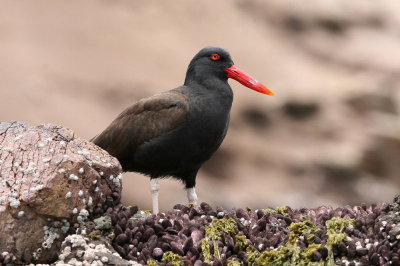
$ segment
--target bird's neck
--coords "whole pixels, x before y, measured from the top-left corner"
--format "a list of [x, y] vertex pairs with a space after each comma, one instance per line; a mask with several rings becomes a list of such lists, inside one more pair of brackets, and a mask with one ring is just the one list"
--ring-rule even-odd
[[190, 80], [189, 82], [185, 82], [184, 87], [183, 85], [184, 90], [189, 91], [189, 94], [198, 95], [202, 95], [206, 97], [215, 97], [220, 98], [218, 97], [226, 98], [232, 100], [233, 96], [233, 93], [231, 88], [227, 82], [223, 80], [214, 78], [208, 79], [203, 79], [199, 81], [197, 80]]

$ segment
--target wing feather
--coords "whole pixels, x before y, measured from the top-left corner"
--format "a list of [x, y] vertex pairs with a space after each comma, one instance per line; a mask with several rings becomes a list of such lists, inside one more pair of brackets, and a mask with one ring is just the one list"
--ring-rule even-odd
[[99, 135], [94, 138], [92, 142], [106, 150], [112, 155], [120, 160], [132, 154], [140, 145], [179, 127], [182, 123], [189, 108], [187, 98], [176, 90], [161, 93], [139, 101], [125, 110]]

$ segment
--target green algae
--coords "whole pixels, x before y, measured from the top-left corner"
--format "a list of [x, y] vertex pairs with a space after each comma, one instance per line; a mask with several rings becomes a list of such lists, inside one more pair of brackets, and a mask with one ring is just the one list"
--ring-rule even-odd
[[287, 206], [280, 206], [275, 209], [270, 208], [264, 209], [262, 209], [262, 212], [265, 214], [269, 213], [276, 214], [280, 214], [286, 216], [290, 215], [289, 214], [288, 210], [289, 211]]
[[[354, 224], [354, 220], [349, 220], [335, 217], [326, 222], [327, 234], [328, 238], [326, 246], [328, 250], [328, 256], [325, 260], [315, 261], [312, 260], [314, 253], [325, 246], [314, 243], [315, 233], [321, 229], [308, 220], [303, 221], [291, 224], [288, 228], [290, 232], [288, 241], [286, 245], [276, 250], [263, 251], [255, 260], [256, 264], [261, 266], [272, 265], [278, 265], [287, 266], [291, 265], [308, 266], [312, 266], [335, 265], [333, 254], [333, 247], [344, 241], [347, 235], [347, 234], [343, 232], [347, 227]], [[300, 238], [307, 240], [308, 246], [301, 250], [297, 243]]]
[[239, 261], [233, 260], [228, 260], [227, 262], [227, 266], [241, 266], [241, 263]]
[[287, 206], [278, 206], [276, 210], [278, 214], [284, 215], [286, 216], [290, 215], [289, 214], [288, 210], [289, 211]]
[[241, 235], [239, 236], [235, 236], [236, 242], [236, 247], [240, 250], [245, 250], [248, 245], [248, 241], [246, 237], [247, 236]]
[[[227, 219], [226, 217], [222, 219], [214, 219], [211, 225], [207, 225], [205, 228], [205, 236], [204, 240], [203, 238], [201, 244], [202, 253], [204, 258], [204, 262], [207, 264], [211, 264], [213, 260], [213, 257], [219, 259], [221, 258], [217, 241], [222, 239], [222, 231], [233, 236], [238, 233], [238, 229], [237, 224], [235, 219], [231, 218]], [[213, 254], [211, 254], [211, 249], [209, 241], [213, 241], [213, 248], [214, 246]]]
[[223, 232], [227, 233], [231, 235], [234, 235], [238, 233], [238, 229], [237, 224], [235, 219], [231, 218], [225, 219], [227, 218], [222, 218], [224, 219], [215, 219], [213, 220], [213, 224], [217, 230]]
[[162, 261], [167, 263], [171, 263], [174, 266], [180, 266], [184, 264], [182, 259], [179, 255], [172, 252], [173, 251], [169, 251], [163, 254]]
[[204, 238], [203, 240], [202, 238], [201, 245], [202, 252], [204, 259], [204, 263], [209, 264], [213, 263], [212, 262], [212, 257], [210, 249], [210, 244], [208, 242], [206, 238]]
[[[206, 227], [206, 236], [201, 243], [202, 253], [206, 264], [212, 264], [214, 258], [220, 258], [217, 241], [222, 239], [222, 232], [229, 234], [235, 238], [235, 249], [246, 252], [246, 261], [247, 265], [257, 265], [262, 266], [273, 265], [292, 266], [290, 265], [309, 266], [314, 266], [335, 265], [333, 254], [333, 247], [345, 241], [347, 234], [343, 231], [349, 226], [354, 225], [354, 220], [351, 220], [335, 217], [327, 221], [325, 225], [327, 230], [327, 241], [326, 245], [314, 243], [315, 233], [321, 229], [305, 217], [300, 222], [296, 222], [288, 226], [289, 234], [287, 244], [276, 249], [260, 252], [250, 244], [245, 235], [237, 235], [238, 231], [237, 224], [235, 220], [231, 218], [227, 219], [217, 219], [213, 220], [212, 224]], [[328, 251], [328, 257], [319, 261], [313, 261], [314, 253], [325, 247]], [[264, 213], [271, 213], [284, 215], [288, 215], [288, 207], [278, 207], [276, 210], [270, 209], [263, 210]], [[228, 265], [232, 266], [241, 265], [239, 261], [229, 260]], [[303, 240], [307, 246], [302, 248], [298, 245], [298, 240]], [[210, 241], [213, 241], [214, 249], [212, 254]]]
[[148, 260], [146, 264], [148, 266], [158, 266], [158, 263], [154, 260]]
[[333, 217], [325, 223], [328, 233], [331, 232], [341, 232], [350, 226], [353, 226], [355, 222], [354, 219], [346, 219], [337, 217]]
[[306, 237], [306, 238], [308, 242], [312, 242], [314, 240], [315, 232], [316, 232], [320, 229], [314, 224], [309, 220], [305, 220], [305, 221], [294, 223], [291, 224], [288, 228], [291, 232], [289, 236], [289, 241], [291, 244], [295, 244], [295, 243], [300, 237], [301, 236]]
[[212, 225], [209, 225], [205, 227], [206, 237], [211, 240], [221, 240], [221, 233], [216, 227]]
[[254, 247], [250, 246], [249, 245], [246, 249], [246, 257], [248, 265], [252, 265], [260, 255], [260, 254]]
[[354, 219], [347, 219], [336, 217], [331, 218], [333, 219], [328, 220], [325, 224], [327, 229], [327, 233], [328, 237], [326, 246], [328, 250], [328, 259], [327, 257], [328, 262], [334, 264], [333, 249], [333, 247], [343, 242], [347, 236], [347, 234], [343, 232], [347, 227], [352, 226], [353, 226], [355, 222]]

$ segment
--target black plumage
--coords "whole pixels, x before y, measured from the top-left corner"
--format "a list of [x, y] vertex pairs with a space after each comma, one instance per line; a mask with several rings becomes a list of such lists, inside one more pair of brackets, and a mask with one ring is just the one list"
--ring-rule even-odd
[[[233, 66], [233, 62], [229, 53], [224, 49], [217, 47], [206, 47], [196, 54], [189, 64], [184, 85], [177, 88], [142, 99], [125, 110], [100, 134], [91, 140], [97, 145], [106, 150], [120, 161], [124, 171], [140, 172], [154, 179], [162, 177], [173, 177], [182, 181], [187, 189], [194, 188], [198, 171], [202, 164], [211, 157], [221, 144], [227, 132], [231, 107], [233, 98], [233, 92], [227, 81], [228, 77], [232, 77], [248, 87], [259, 91], [267, 88], [253, 79], [247, 84], [249, 77]], [[262, 93], [271, 94], [269, 90]]]

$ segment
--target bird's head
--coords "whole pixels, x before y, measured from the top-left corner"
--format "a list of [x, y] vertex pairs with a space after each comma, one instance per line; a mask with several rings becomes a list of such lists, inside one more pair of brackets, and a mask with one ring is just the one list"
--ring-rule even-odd
[[190, 62], [187, 73], [185, 83], [187, 85], [192, 81], [197, 81], [201, 83], [206, 80], [215, 79], [222, 80], [226, 82], [228, 78], [234, 79], [250, 89], [272, 96], [274, 93], [261, 83], [249, 75], [248, 75], [235, 66], [228, 51], [219, 47], [213, 47], [206, 47], [199, 51]]

